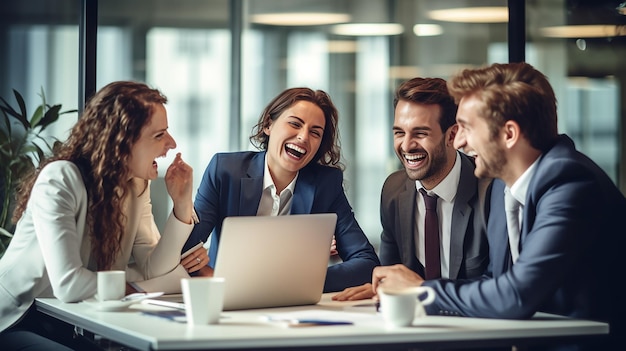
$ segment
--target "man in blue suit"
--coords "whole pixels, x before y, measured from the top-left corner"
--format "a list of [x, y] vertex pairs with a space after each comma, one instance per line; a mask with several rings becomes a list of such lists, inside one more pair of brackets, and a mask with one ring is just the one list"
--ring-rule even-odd
[[[381, 235], [380, 260], [383, 265], [402, 264], [424, 277], [427, 253], [425, 242], [425, 201], [419, 190], [423, 189], [438, 196], [438, 216], [440, 231], [440, 255], [439, 270], [441, 278], [460, 279], [479, 277], [486, 271], [488, 263], [488, 250], [484, 204], [485, 197], [491, 182], [489, 178], [477, 179], [474, 173], [474, 163], [470, 157], [456, 150], [453, 144], [458, 127], [455, 120], [457, 105], [448, 92], [445, 79], [437, 78], [426, 78], [416, 77], [402, 83], [395, 92], [394, 103], [393, 141], [397, 157], [404, 167], [388, 176], [382, 187], [380, 213], [383, 230]], [[357, 300], [374, 297], [370, 283], [357, 287], [350, 288], [332, 297], [336, 300]]]
[[448, 88], [459, 104], [457, 119], [459, 128], [454, 146], [476, 156], [476, 176], [498, 178], [492, 188], [491, 209], [502, 208], [517, 201], [517, 205], [510, 216], [489, 216], [488, 237], [490, 249], [490, 271], [482, 278], [464, 281], [432, 280], [424, 281], [420, 276], [399, 266], [375, 268], [373, 275], [373, 288], [388, 286], [425, 285], [436, 289], [436, 301], [425, 308], [429, 314], [518, 319], [529, 318], [539, 311], [579, 318], [610, 322], [610, 337], [590, 344], [582, 342], [562, 347], [571, 350], [590, 349], [601, 350], [624, 340], [624, 301], [622, 291], [614, 284], [623, 271], [621, 253], [625, 249], [623, 217], [626, 213], [626, 200], [608, 176], [591, 160], [576, 150], [571, 138], [557, 133], [556, 97], [545, 75], [525, 63], [511, 63], [464, 71], [449, 81]]
[[337, 291], [370, 281], [373, 268], [380, 264], [374, 249], [358, 224], [343, 189], [343, 174], [339, 163], [340, 157], [337, 133], [338, 113], [329, 96], [323, 91], [304, 88], [292, 88], [284, 91], [271, 101], [261, 115], [251, 139], [263, 151], [255, 152], [216, 153], [206, 169], [196, 196], [194, 205], [201, 222], [196, 224], [183, 250], [187, 250], [201, 241], [205, 242], [211, 232], [210, 267], [194, 267], [189, 271], [198, 270], [200, 275], [212, 275], [212, 268], [218, 254], [218, 246], [224, 217], [233, 216], [277, 215], [323, 213], [337, 213], [335, 236], [338, 254], [343, 262], [328, 267], [324, 289], [325, 292]]

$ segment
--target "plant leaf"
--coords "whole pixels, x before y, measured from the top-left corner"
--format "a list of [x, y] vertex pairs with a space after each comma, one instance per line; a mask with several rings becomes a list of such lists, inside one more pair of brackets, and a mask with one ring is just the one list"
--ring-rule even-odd
[[[36, 149], [36, 154], [38, 163], [43, 159], [45, 155], [45, 151], [38, 145], [34, 143], [33, 144]], [[42, 136], [38, 135], [36, 137], [41, 140], [42, 140], [45, 145], [46, 145], [47, 150], [52, 150], [49, 145], [47, 141]]]
[[27, 114], [26, 107], [25, 103], [21, 94], [14, 89], [13, 90], [14, 94], [17, 102], [20, 109], [20, 115], [19, 113], [17, 117], [21, 122], [24, 126], [24, 127], [28, 129], [29, 123], [27, 119]]
[[14, 236], [12, 234], [3, 228], [0, 228], [0, 235], [3, 236], [11, 238]]
[[16, 119], [23, 125], [23, 120], [25, 120], [25, 117], [23, 117], [11, 106], [8, 103], [4, 98], [0, 97], [1, 101], [2, 101], [2, 105], [0, 105], [0, 108], [4, 113], [7, 118], [12, 117]]
[[60, 116], [59, 112], [61, 108], [62, 105], [58, 104], [51, 107], [47, 110], [44, 116], [39, 123], [42, 129], [40, 130], [43, 130], [52, 123], [58, 120], [59, 116]]
[[37, 126], [42, 118], [44, 114], [43, 113], [44, 109], [44, 105], [42, 104], [43, 105], [39, 105], [33, 114], [33, 116], [32, 116], [29, 124], [31, 128], [33, 128]]
[[[4, 119], [3, 117], [6, 129], [7, 136], [6, 138], [2, 138], [3, 142], [9, 140], [10, 142], [11, 131], [12, 129], [11, 124], [11, 120], [6, 112], [2, 109]], [[2, 128], [2, 131], [4, 134], [5, 128]]]

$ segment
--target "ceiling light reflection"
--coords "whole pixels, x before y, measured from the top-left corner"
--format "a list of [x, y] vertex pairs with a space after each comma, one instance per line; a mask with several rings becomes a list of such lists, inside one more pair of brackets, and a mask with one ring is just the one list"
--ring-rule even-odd
[[603, 37], [626, 36], [626, 30], [618, 28], [618, 26], [612, 25], [570, 25], [568, 26], [562, 26], [546, 27], [539, 29], [542, 36], [553, 38], [599, 38]]
[[255, 14], [250, 16], [251, 23], [259, 24], [281, 26], [306, 26], [325, 25], [349, 22], [351, 20], [351, 16], [347, 14], [333, 13], [313, 13], [309, 12], [305, 13], [275, 13]]
[[394, 23], [353, 23], [349, 24], [342, 24], [334, 25], [331, 30], [333, 34], [349, 36], [385, 36], [398, 35], [403, 33], [404, 29], [402, 25]]
[[499, 23], [508, 22], [508, 7], [472, 7], [470, 8], [458, 8], [438, 10], [433, 10], [428, 12], [429, 18], [441, 21], [469, 23]]
[[413, 28], [413, 31], [416, 36], [435, 36], [440, 35], [443, 33], [443, 29], [441, 25], [433, 24], [415, 24]]
[[414, 66], [391, 66], [389, 69], [389, 77], [392, 79], [399, 79], [406, 80], [414, 78], [422, 75], [421, 68]]
[[358, 48], [357, 46], [357, 42], [352, 40], [332, 40], [328, 42], [327, 48], [329, 53], [356, 53]]

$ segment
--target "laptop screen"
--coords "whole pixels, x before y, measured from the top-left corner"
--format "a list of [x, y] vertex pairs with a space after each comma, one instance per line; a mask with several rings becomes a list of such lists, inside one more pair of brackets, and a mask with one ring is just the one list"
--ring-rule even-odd
[[317, 303], [321, 297], [328, 265], [331, 241], [335, 230], [337, 216], [333, 212], [323, 214], [306, 214], [279, 216], [250, 216], [228, 217], [224, 220], [219, 244], [214, 276], [225, 278], [224, 310], [231, 310], [313, 304]]

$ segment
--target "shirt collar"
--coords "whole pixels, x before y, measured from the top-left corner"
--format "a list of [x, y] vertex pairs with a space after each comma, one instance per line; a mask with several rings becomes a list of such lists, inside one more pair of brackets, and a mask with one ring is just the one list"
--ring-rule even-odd
[[535, 172], [536, 166], [541, 158], [541, 156], [536, 159], [516, 181], [512, 185], [509, 190], [512, 196], [523, 206], [525, 205], [525, 202], [529, 184], [531, 179]]
[[[264, 162], [264, 166], [263, 189], [265, 190], [269, 188], [273, 189], [271, 190], [274, 195], [276, 191], [276, 188], [270, 173], [267, 161], [267, 154], [266, 154]], [[290, 191], [292, 195], [294, 192], [295, 186], [299, 173], [299, 171], [294, 178], [290, 183], [290, 184], [284, 189]]]
[[[449, 202], [453, 201], [456, 195], [459, 181], [460, 180], [461, 162], [459, 153], [457, 152], [453, 168], [451, 170], [441, 182], [431, 190], [426, 192], [430, 194], [434, 193], [439, 197], [445, 201]], [[419, 191], [423, 186], [419, 180], [416, 183], [416, 189]]]

